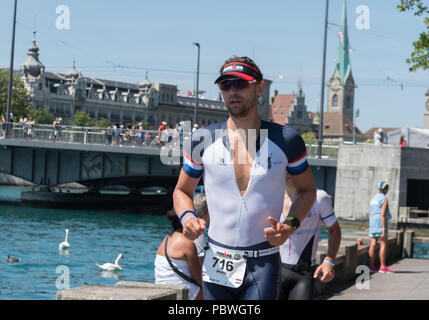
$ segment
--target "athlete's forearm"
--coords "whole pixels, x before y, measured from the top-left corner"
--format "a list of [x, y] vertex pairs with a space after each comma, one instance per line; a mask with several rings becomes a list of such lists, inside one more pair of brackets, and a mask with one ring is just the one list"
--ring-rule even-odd
[[[193, 198], [188, 194], [182, 190], [177, 188], [176, 188], [174, 192], [173, 193], [173, 203], [176, 214], [180, 217], [182, 213], [186, 211], [187, 210], [191, 210], [195, 211], [193, 203]], [[191, 214], [193, 213], [189, 213], [187, 214]]]
[[328, 231], [328, 248], [327, 257], [331, 258], [333, 262], [334, 262], [340, 246], [341, 240], [341, 230], [338, 224], [338, 222], [336, 222]]
[[[185, 174], [183, 170], [182, 170], [179, 177], [177, 184], [173, 193], [173, 204], [176, 214], [180, 217], [182, 213], [188, 210], [194, 210], [193, 197], [197, 184], [198, 186], [199, 179], [191, 178]], [[187, 215], [192, 215], [192, 213], [188, 213], [181, 219], [185, 219]]]
[[313, 206], [316, 199], [316, 190], [314, 189], [311, 189], [299, 192], [298, 192], [290, 208], [288, 216], [292, 216], [297, 218], [302, 222], [307, 216]]

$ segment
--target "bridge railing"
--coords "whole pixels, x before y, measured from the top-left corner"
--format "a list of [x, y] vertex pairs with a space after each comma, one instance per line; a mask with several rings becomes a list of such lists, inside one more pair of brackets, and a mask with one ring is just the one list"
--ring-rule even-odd
[[1, 123], [2, 132], [0, 134], [0, 138], [18, 139], [40, 141], [46, 141], [62, 143], [93, 144], [117, 146], [150, 147], [160, 147], [164, 144], [159, 136], [157, 131], [151, 130], [143, 130], [141, 133], [138, 129], [116, 128], [108, 128], [82, 127], [62, 125], [57, 125], [54, 129], [53, 125], [35, 124], [31, 126], [18, 123]]
[[[39, 124], [34, 124], [31, 126], [19, 123], [1, 123], [2, 132], [0, 134], [0, 138], [7, 136], [10, 139], [18, 139], [40, 141], [50, 141], [54, 143], [66, 143], [91, 144], [117, 146], [145, 147], [160, 148], [166, 144], [165, 137], [173, 138], [175, 148], [179, 148], [181, 139], [177, 130], [173, 129], [168, 129], [162, 132], [163, 136], [158, 136], [158, 131], [154, 130], [143, 130], [123, 128], [103, 128], [60, 125], [55, 128], [51, 125]], [[322, 158], [333, 159], [337, 159], [340, 142], [325, 140], [322, 146]], [[305, 140], [308, 158], [316, 158], [318, 154], [318, 140]], [[185, 139], [190, 138], [185, 134]]]
[[[338, 157], [338, 153], [339, 147], [341, 143], [338, 141], [330, 141], [328, 140], [323, 142], [322, 147], [322, 158], [327, 159], [337, 159]], [[318, 156], [318, 140], [313, 140], [307, 139], [306, 138], [305, 143], [307, 150], [307, 157], [312, 158], [317, 158]]]

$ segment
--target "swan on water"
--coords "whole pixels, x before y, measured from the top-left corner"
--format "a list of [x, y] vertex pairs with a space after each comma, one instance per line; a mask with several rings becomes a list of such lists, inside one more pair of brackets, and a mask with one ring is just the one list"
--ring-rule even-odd
[[8, 255], [7, 254], [7, 259], [6, 261], [10, 263], [20, 262], [19, 261], [21, 260], [18, 258], [13, 258]]
[[68, 236], [69, 230], [67, 229], [65, 229], [65, 233], [66, 233], [65, 237], [65, 241], [63, 241], [63, 242], [59, 244], [59, 250], [63, 250], [71, 248], [70, 247], [70, 243], [68, 241]]
[[110, 263], [106, 263], [102, 265], [95, 264], [101, 269], [107, 271], [111, 271], [122, 270], [122, 268], [119, 264], [119, 260], [124, 257], [122, 253], [120, 253], [115, 261], [115, 263], [114, 264]]

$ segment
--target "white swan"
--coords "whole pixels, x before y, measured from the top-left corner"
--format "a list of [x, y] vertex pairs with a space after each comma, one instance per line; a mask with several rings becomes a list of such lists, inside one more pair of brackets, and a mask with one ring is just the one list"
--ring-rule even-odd
[[70, 243], [68, 241], [68, 236], [69, 230], [67, 229], [65, 229], [66, 234], [65, 237], [65, 241], [63, 241], [63, 242], [59, 244], [59, 250], [63, 250], [71, 248], [70, 247]]
[[115, 263], [114, 264], [110, 263], [106, 263], [102, 265], [95, 264], [103, 270], [107, 271], [111, 271], [122, 270], [122, 268], [119, 264], [119, 260], [124, 257], [122, 253], [120, 253], [115, 261]]

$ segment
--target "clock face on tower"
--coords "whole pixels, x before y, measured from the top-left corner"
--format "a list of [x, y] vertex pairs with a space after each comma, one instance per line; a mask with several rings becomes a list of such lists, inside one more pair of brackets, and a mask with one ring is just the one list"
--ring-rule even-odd
[[331, 87], [333, 91], [338, 91], [340, 89], [341, 85], [341, 83], [339, 79], [337, 78], [333, 79], [332, 82]]

